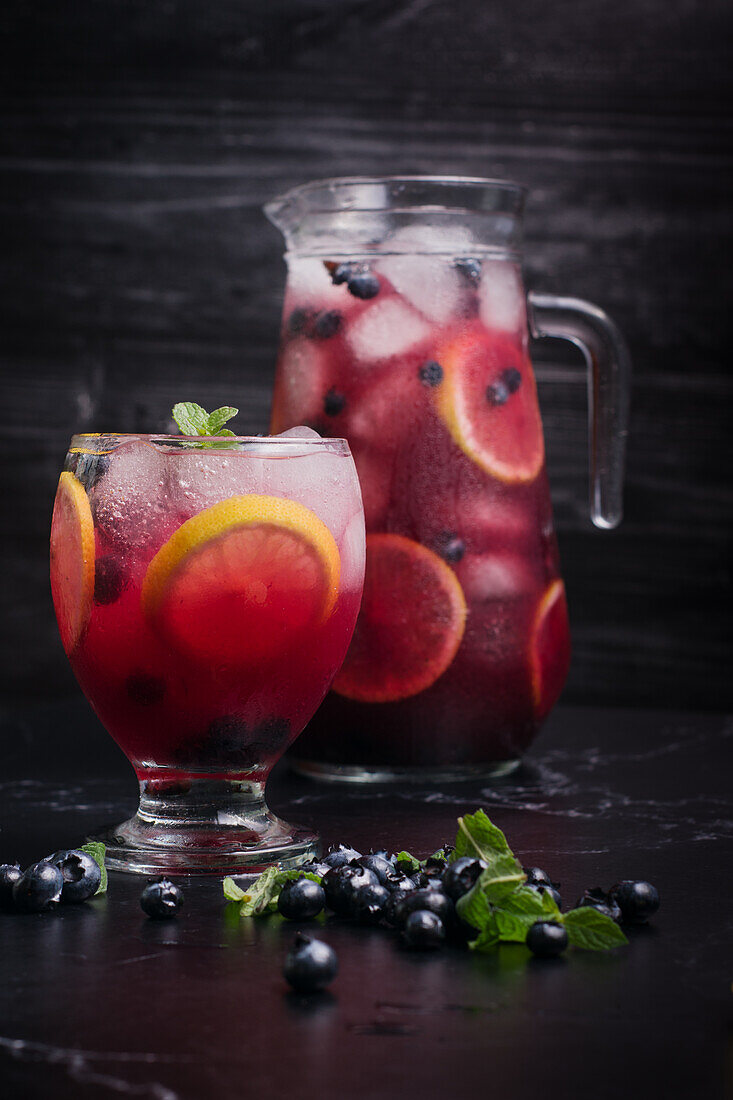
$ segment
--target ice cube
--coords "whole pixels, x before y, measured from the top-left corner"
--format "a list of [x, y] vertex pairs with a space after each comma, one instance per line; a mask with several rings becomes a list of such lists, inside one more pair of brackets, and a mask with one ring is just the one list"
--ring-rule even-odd
[[388, 279], [402, 298], [417, 309], [428, 319], [439, 324], [445, 324], [458, 311], [465, 285], [449, 257], [434, 256], [392, 255], [381, 260], [377, 270]]
[[385, 249], [392, 249], [396, 252], [420, 254], [441, 254], [454, 257], [471, 251], [476, 242], [470, 230], [465, 226], [455, 224], [449, 225], [426, 224], [422, 221], [401, 226], [393, 231], [385, 243]]
[[106, 542], [118, 550], [127, 552], [144, 551], [166, 539], [178, 524], [178, 518], [172, 501], [166, 460], [149, 441], [135, 439], [120, 445], [110, 454], [108, 470], [96, 483], [90, 494], [90, 501], [96, 525]]
[[310, 427], [303, 425], [299, 425], [277, 434], [275, 438], [318, 439], [322, 438], [320, 433]]
[[341, 581], [340, 586], [342, 591], [352, 591], [358, 589], [362, 583], [364, 570], [365, 554], [365, 530], [363, 514], [361, 510], [348, 521], [340, 544], [341, 566]]
[[350, 294], [345, 284], [334, 285], [322, 259], [314, 258], [294, 258], [289, 261], [286, 297], [289, 309], [310, 305], [313, 309], [322, 310], [338, 307], [343, 312], [353, 308], [357, 303], [357, 299]]
[[377, 299], [354, 320], [347, 331], [347, 338], [356, 357], [363, 362], [384, 360], [393, 356], [403, 354], [415, 345], [430, 337], [431, 328], [418, 313], [405, 303], [393, 297], [383, 300]]
[[525, 297], [520, 272], [513, 264], [504, 261], [484, 260], [482, 267], [482, 276], [479, 291], [479, 313], [481, 321], [489, 328], [515, 333], [526, 327], [526, 314]]
[[193, 449], [189, 451], [178, 451], [168, 456], [168, 481], [171, 495], [182, 519], [188, 518], [221, 501], [233, 496], [267, 492], [267, 481], [264, 461], [246, 450], [215, 454], [206, 450]]
[[467, 601], [480, 603], [520, 596], [532, 591], [536, 584], [536, 580], [525, 558], [518, 554], [501, 553], [467, 556], [457, 570]]
[[308, 448], [301, 454], [290, 454], [267, 463], [267, 492], [271, 495], [284, 497], [301, 503], [311, 510], [327, 525], [337, 542], [341, 540], [348, 520], [359, 507], [359, 488], [351, 462], [348, 457], [325, 448]]
[[328, 388], [326, 383], [327, 363], [325, 353], [312, 341], [304, 337], [293, 340], [285, 345], [279, 363], [273, 405], [273, 428], [289, 428], [293, 423], [303, 420], [317, 420], [323, 413], [323, 397]]

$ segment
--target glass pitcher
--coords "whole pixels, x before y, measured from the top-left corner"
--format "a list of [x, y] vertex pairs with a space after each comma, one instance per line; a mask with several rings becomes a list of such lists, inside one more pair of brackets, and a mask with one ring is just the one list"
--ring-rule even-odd
[[566, 338], [582, 348], [588, 367], [591, 517], [596, 527], [613, 528], [620, 522], [630, 374], [630, 358], [618, 329], [600, 309], [577, 299], [524, 292], [520, 263], [524, 188], [508, 181], [446, 177], [334, 178], [305, 184], [266, 205], [266, 215], [285, 234], [288, 272], [271, 426], [273, 434], [303, 423], [325, 435], [348, 437], [360, 478], [367, 525], [367, 569], [362, 607], [351, 647], [328, 697], [294, 749], [294, 766], [312, 776], [361, 782], [397, 779], [446, 780], [507, 773], [514, 768], [563, 690], [570, 658], [569, 627], [545, 466], [543, 432], [528, 344], [530, 335]]

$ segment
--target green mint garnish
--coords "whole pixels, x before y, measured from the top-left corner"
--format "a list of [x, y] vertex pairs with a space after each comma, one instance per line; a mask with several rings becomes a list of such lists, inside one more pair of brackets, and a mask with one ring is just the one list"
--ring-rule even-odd
[[106, 848], [104, 844], [100, 842], [90, 842], [81, 846], [79, 850], [83, 851], [92, 857], [99, 866], [101, 871], [101, 879], [100, 884], [95, 893], [96, 895], [107, 892], [108, 878], [105, 863], [105, 856]]
[[[476, 952], [492, 951], [500, 942], [524, 943], [529, 929], [538, 921], [554, 921], [564, 925], [571, 945], [588, 950], [608, 950], [628, 942], [623, 932], [611, 918], [590, 907], [581, 907], [562, 914], [551, 895], [527, 886], [524, 870], [510, 848], [503, 832], [493, 824], [483, 810], [459, 818], [455, 847], [448, 857], [449, 863], [463, 856], [482, 859], [486, 866], [474, 885], [456, 904], [458, 914], [476, 933], [468, 946]], [[266, 871], [243, 892], [230, 878], [224, 881], [225, 898], [239, 903], [241, 916], [256, 916], [276, 911], [278, 897], [284, 883], [298, 878], [305, 873], [296, 868], [285, 873], [273, 867]], [[427, 864], [406, 851], [400, 851], [395, 858], [396, 869], [412, 876]], [[308, 871], [305, 875], [318, 883], [322, 879]], [[432, 858], [444, 855], [442, 848]]]
[[209, 413], [201, 406], [193, 402], [180, 402], [173, 407], [172, 416], [182, 434], [188, 436], [234, 436], [233, 432], [223, 427], [226, 423], [238, 414], [238, 409], [226, 406], [217, 409]]

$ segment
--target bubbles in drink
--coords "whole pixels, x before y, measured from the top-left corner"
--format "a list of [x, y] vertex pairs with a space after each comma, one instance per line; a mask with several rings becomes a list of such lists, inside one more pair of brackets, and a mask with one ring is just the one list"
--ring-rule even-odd
[[408, 352], [412, 347], [428, 339], [431, 334], [431, 327], [418, 313], [405, 303], [395, 298], [378, 299], [355, 319], [347, 332], [347, 339], [356, 358], [364, 362], [382, 360]]

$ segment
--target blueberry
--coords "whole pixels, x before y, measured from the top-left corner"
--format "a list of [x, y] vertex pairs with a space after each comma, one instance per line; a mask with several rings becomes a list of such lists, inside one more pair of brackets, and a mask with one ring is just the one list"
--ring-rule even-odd
[[585, 907], [590, 907], [594, 908], [608, 916], [616, 922], [620, 923], [622, 916], [621, 910], [617, 902], [611, 901], [607, 893], [600, 886], [585, 890], [583, 894], [576, 902], [576, 908]]
[[542, 959], [551, 959], [562, 954], [568, 944], [568, 935], [562, 925], [553, 920], [538, 920], [532, 926], [527, 934], [527, 946], [533, 955], [537, 955]]
[[88, 493], [95, 487], [108, 471], [111, 461], [109, 455], [92, 455], [90, 456], [84, 456], [87, 460], [84, 473], [84, 481]]
[[167, 919], [177, 916], [183, 904], [183, 893], [179, 887], [166, 878], [162, 878], [148, 884], [143, 891], [140, 898], [141, 907], [148, 917], [155, 919]]
[[375, 874], [366, 868], [348, 864], [331, 869], [324, 878], [322, 883], [328, 907], [339, 915], [346, 916], [353, 914], [354, 894], [356, 890], [368, 884], [378, 885], [378, 880]]
[[48, 857], [48, 861], [54, 864], [61, 872], [63, 879], [63, 883], [61, 899], [62, 903], [76, 903], [86, 901], [95, 894], [101, 882], [101, 870], [97, 862], [86, 852], [79, 850], [61, 850]]
[[335, 416], [342, 412], [346, 404], [346, 399], [344, 395], [332, 387], [324, 396], [323, 403], [324, 413], [328, 416]]
[[646, 922], [648, 918], [658, 910], [660, 903], [659, 893], [653, 885], [645, 881], [623, 880], [613, 886], [609, 892], [609, 902], [615, 902], [620, 908], [624, 922], [633, 924]]
[[278, 898], [278, 910], [285, 917], [293, 920], [313, 918], [321, 912], [326, 902], [325, 894], [322, 886], [310, 879], [304, 877], [285, 883]]
[[348, 262], [343, 262], [336, 264], [329, 264], [328, 267], [330, 274], [331, 280], [334, 285], [341, 285], [348, 282], [358, 269], [355, 264]]
[[0, 908], [9, 909], [13, 907], [13, 888], [15, 884], [22, 876], [22, 872], [18, 863], [14, 864], [6, 864], [0, 865]]
[[555, 885], [545, 871], [537, 867], [524, 868], [526, 876], [526, 884], [532, 886], [537, 886], [542, 885], [551, 886]]
[[13, 901], [15, 909], [30, 913], [43, 912], [58, 904], [60, 900], [64, 882], [61, 871], [53, 864], [46, 861], [41, 861], [30, 866], [15, 883], [13, 887]]
[[327, 854], [322, 858], [321, 862], [331, 868], [339, 867], [348, 863], [355, 859], [360, 858], [360, 853], [350, 846], [340, 844], [329, 848]]
[[373, 872], [382, 886], [387, 885], [387, 877], [394, 874], [394, 869], [388, 860], [373, 852], [359, 857], [355, 862], [361, 866], [367, 868]]
[[475, 285], [480, 281], [482, 265], [480, 259], [470, 258], [458, 258], [454, 260], [454, 266], [459, 272], [470, 284]]
[[330, 310], [319, 313], [316, 318], [312, 328], [312, 335], [316, 338], [325, 340], [331, 338], [340, 330], [343, 318], [342, 315], [338, 310]]
[[366, 300], [376, 297], [380, 291], [380, 283], [378, 278], [373, 274], [367, 272], [363, 272], [351, 276], [348, 280], [348, 289], [351, 294], [359, 299]]
[[510, 395], [518, 391], [522, 381], [522, 376], [519, 370], [513, 367], [502, 370], [501, 378]]
[[486, 399], [489, 404], [493, 406], [502, 406], [509, 400], [510, 393], [504, 382], [498, 380], [487, 385], [486, 394]]
[[309, 993], [318, 991], [324, 988], [334, 979], [338, 971], [338, 962], [336, 954], [332, 948], [324, 942], [310, 938], [300, 933], [296, 933], [293, 947], [286, 957], [283, 969], [283, 974], [287, 982], [298, 992]]
[[352, 913], [360, 921], [366, 923], [376, 923], [381, 919], [384, 908], [391, 896], [389, 891], [384, 885], [370, 883], [354, 889], [352, 901]]
[[412, 878], [394, 869], [385, 876], [381, 883], [392, 893], [409, 891], [415, 889], [416, 885]]
[[125, 687], [129, 698], [135, 703], [141, 706], [150, 706], [160, 703], [166, 694], [166, 687], [164, 681], [160, 678], [143, 673], [134, 673], [127, 678]]
[[429, 872], [427, 871], [421, 871], [412, 877], [416, 888], [421, 889], [429, 888], [443, 892], [442, 874], [438, 871]]
[[401, 927], [405, 918], [402, 909], [402, 902], [409, 892], [415, 889], [414, 885], [410, 882], [410, 887], [397, 889], [391, 892], [388, 899], [383, 907], [382, 916], [386, 923], [393, 927]]
[[327, 865], [317, 858], [313, 858], [300, 865], [299, 870], [308, 872], [316, 875], [321, 879], [331, 868]]
[[466, 548], [465, 542], [453, 532], [449, 531], [443, 531], [437, 538], [435, 544], [437, 553], [449, 564], [456, 564], [462, 560], [464, 556]]
[[471, 889], [487, 865], [483, 860], [470, 857], [462, 857], [449, 864], [443, 874], [442, 878], [443, 890], [455, 902]]
[[444, 373], [442, 366], [436, 361], [432, 360], [428, 360], [418, 369], [418, 376], [421, 382], [425, 385], [432, 388], [436, 387], [443, 381]]
[[94, 600], [97, 604], [104, 605], [112, 604], [119, 598], [127, 583], [127, 577], [118, 559], [112, 556], [98, 558], [95, 565]]
[[440, 854], [435, 854], [428, 857], [425, 861], [424, 865], [426, 873], [442, 875], [448, 864], [447, 858]]
[[303, 307], [298, 307], [292, 311], [287, 321], [287, 330], [290, 335], [297, 335], [306, 332], [310, 327], [314, 318], [314, 310]]
[[426, 910], [417, 910], [410, 913], [405, 922], [403, 933], [404, 942], [412, 949], [427, 950], [439, 948], [445, 942], [445, 928], [442, 919], [432, 911]]
[[423, 887], [407, 893], [397, 908], [396, 916], [398, 922], [403, 925], [410, 913], [420, 910], [427, 910], [436, 914], [446, 926], [452, 922], [454, 914], [454, 903], [443, 891], [430, 887]]

